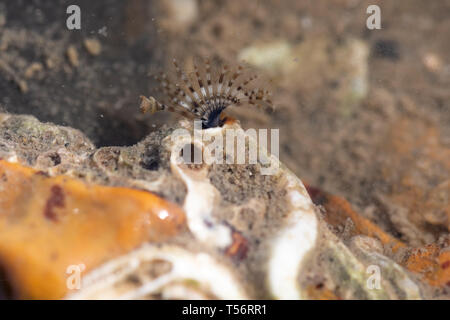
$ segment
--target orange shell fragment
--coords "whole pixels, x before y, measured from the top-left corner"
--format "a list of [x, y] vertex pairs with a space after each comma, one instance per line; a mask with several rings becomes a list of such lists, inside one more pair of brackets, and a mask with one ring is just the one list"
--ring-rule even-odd
[[341, 300], [341, 298], [337, 296], [334, 292], [321, 285], [308, 285], [306, 289], [308, 295], [308, 299], [315, 300]]
[[442, 250], [435, 244], [431, 244], [422, 248], [416, 249], [415, 248], [404, 265], [411, 271], [421, 274], [430, 285], [443, 287], [450, 286], [450, 251], [446, 250]]
[[246, 258], [249, 247], [248, 241], [243, 235], [236, 231], [235, 230], [232, 234], [232, 239], [233, 241], [231, 245], [226, 249], [225, 254], [230, 257], [234, 258], [240, 261]]
[[401, 264], [410, 271], [422, 275], [429, 285], [441, 287], [450, 286], [450, 251], [446, 250], [441, 250], [438, 245], [432, 244], [419, 248], [407, 248], [405, 244], [399, 240], [387, 234], [380, 228], [367, 219], [363, 217], [353, 210], [349, 202], [342, 198], [334, 196], [313, 187], [307, 186], [308, 191], [312, 199], [315, 203], [323, 206], [326, 211], [324, 218], [326, 222], [334, 226], [345, 223], [345, 219], [350, 218], [355, 226], [353, 231], [353, 235], [361, 234], [379, 239], [385, 245], [390, 245], [394, 252], [401, 248], [405, 248], [409, 252], [409, 256], [407, 260]]
[[11, 286], [14, 298], [36, 299], [49, 299], [62, 298], [69, 290], [67, 284], [70, 267], [82, 265], [85, 273], [105, 261], [123, 254], [145, 242], [163, 240], [178, 233], [185, 225], [185, 214], [179, 207], [151, 193], [127, 188], [102, 186], [85, 183], [79, 180], [63, 176], [50, 177], [43, 173], [30, 168], [0, 160], [0, 266], [6, 275]]
[[335, 226], [344, 224], [347, 218], [350, 218], [354, 225], [353, 235], [363, 235], [376, 238], [384, 245], [390, 245], [394, 252], [400, 248], [407, 247], [404, 243], [386, 233], [379, 227], [353, 210], [350, 203], [344, 199], [330, 194], [310, 186], [306, 186], [307, 189], [314, 203], [322, 205], [325, 209], [326, 213], [324, 217], [327, 223]]

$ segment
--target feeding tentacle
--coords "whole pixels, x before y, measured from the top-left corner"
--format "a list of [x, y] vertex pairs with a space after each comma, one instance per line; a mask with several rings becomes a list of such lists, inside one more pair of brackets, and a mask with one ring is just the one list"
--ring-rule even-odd
[[165, 97], [165, 103], [160, 103], [152, 97], [142, 99], [141, 110], [153, 112], [167, 110], [184, 116], [190, 119], [201, 119], [204, 129], [222, 125], [221, 113], [230, 105], [239, 106], [246, 104], [272, 109], [272, 103], [269, 92], [266, 88], [265, 84], [257, 74], [252, 74], [242, 65], [232, 66], [225, 64], [220, 67], [213, 66], [209, 59], [194, 59], [194, 72], [186, 74], [174, 58], [175, 75], [174, 80], [170, 80], [168, 76], [162, 74], [156, 77], [158, 82]]

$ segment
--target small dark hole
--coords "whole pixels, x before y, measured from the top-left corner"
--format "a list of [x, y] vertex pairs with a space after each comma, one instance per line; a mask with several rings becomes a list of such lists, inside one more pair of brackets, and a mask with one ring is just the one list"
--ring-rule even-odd
[[54, 166], [59, 165], [61, 162], [61, 158], [59, 154], [58, 153], [54, 153], [48, 156], [50, 157], [50, 158], [53, 163]]
[[398, 46], [397, 42], [393, 40], [377, 40], [372, 48], [372, 52], [375, 57], [379, 58], [383, 58], [393, 60], [398, 60], [400, 57]]
[[262, 20], [258, 18], [254, 18], [252, 22], [254, 27], [258, 29], [262, 27], [263, 26], [263, 22]]
[[221, 37], [223, 33], [223, 29], [222, 25], [218, 24], [216, 24], [212, 27], [211, 31], [214, 36], [218, 38], [222, 38]]
[[337, 80], [331, 80], [329, 83], [330, 88], [333, 89], [337, 89], [339, 86], [339, 81]]
[[160, 153], [158, 149], [150, 146], [146, 150], [141, 156], [140, 166], [144, 168], [144, 169], [152, 171], [156, 171], [159, 169], [160, 165]]

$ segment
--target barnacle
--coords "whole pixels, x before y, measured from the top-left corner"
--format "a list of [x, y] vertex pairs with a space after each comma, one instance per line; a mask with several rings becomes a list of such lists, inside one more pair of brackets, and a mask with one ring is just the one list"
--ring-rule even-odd
[[254, 105], [267, 110], [273, 110], [270, 91], [266, 89], [267, 84], [260, 76], [241, 64], [234, 66], [228, 64], [218, 65], [213, 65], [208, 58], [204, 60], [197, 58], [194, 62], [194, 71], [190, 73], [185, 73], [174, 58], [173, 63], [175, 70], [173, 77], [161, 72], [155, 77], [159, 84], [164, 97], [161, 102], [152, 97], [148, 98], [141, 96], [141, 112], [153, 112], [165, 110], [179, 114], [189, 119], [200, 119], [204, 128], [208, 128], [220, 126], [225, 122], [222, 113], [228, 106]]

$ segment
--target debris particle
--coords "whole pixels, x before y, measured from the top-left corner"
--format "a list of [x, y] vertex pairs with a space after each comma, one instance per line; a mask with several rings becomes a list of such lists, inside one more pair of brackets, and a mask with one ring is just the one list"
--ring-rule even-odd
[[107, 27], [106, 26], [102, 27], [102, 28], [98, 30], [98, 34], [103, 35], [101, 36], [107, 37], [108, 33], [107, 32]]
[[37, 73], [43, 70], [43, 66], [41, 63], [37, 62], [33, 62], [26, 70], [24, 74], [25, 78], [29, 79], [31, 78]]
[[96, 39], [94, 38], [84, 39], [84, 45], [86, 49], [92, 56], [96, 56], [100, 54], [101, 50], [101, 45], [99, 41]]
[[21, 92], [23, 93], [27, 93], [28, 91], [28, 87], [27, 83], [23, 80], [17, 80], [17, 85], [18, 85]]
[[54, 69], [55, 63], [52, 58], [47, 58], [45, 62], [47, 67], [47, 68], [52, 69], [53, 67]]
[[427, 53], [423, 58], [423, 62], [428, 71], [435, 72], [436, 72], [442, 69], [443, 64], [441, 59], [436, 54], [432, 53]]
[[79, 58], [78, 53], [76, 49], [72, 44], [67, 50], [67, 56], [71, 65], [74, 67], [78, 67], [79, 65]]
[[182, 28], [192, 23], [196, 18], [198, 14], [198, 6], [196, 1], [192, 0], [171, 0], [164, 3], [168, 6], [167, 7], [173, 25], [175, 23], [178, 27]]
[[[239, 53], [238, 57], [240, 61], [244, 61], [258, 68], [265, 69], [269, 71], [282, 70], [285, 63], [293, 60], [292, 55], [292, 47], [287, 41], [281, 40], [277, 40], [279, 41], [270, 42], [263, 44], [256, 44], [245, 48]], [[285, 68], [292, 70], [292, 67], [287, 63], [289, 66]]]

